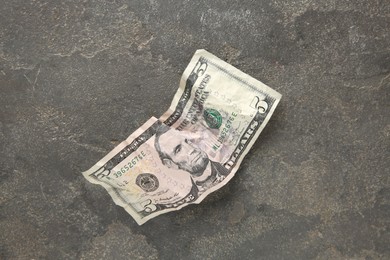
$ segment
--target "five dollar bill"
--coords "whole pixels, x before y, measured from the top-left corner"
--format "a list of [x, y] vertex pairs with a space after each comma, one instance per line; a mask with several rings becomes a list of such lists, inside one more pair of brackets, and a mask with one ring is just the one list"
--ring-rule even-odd
[[123, 207], [135, 220], [140, 225], [161, 214], [179, 209], [193, 203], [199, 203], [209, 194], [225, 185], [234, 175], [242, 161], [269, 120], [281, 98], [279, 93], [204, 50], [198, 50], [183, 73], [179, 87], [168, 110], [159, 118], [151, 118], [91, 168], [82, 174], [90, 182], [103, 186], [111, 196], [116, 204]]

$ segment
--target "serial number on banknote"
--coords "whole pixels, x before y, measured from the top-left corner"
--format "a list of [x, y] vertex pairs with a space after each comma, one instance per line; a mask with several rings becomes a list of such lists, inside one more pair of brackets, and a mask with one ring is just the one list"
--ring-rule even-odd
[[119, 178], [120, 177], [127, 172], [132, 168], [136, 166], [146, 155], [144, 151], [141, 151], [139, 155], [136, 156], [132, 159], [125, 165], [122, 167], [117, 171], [113, 174], [115, 178]]

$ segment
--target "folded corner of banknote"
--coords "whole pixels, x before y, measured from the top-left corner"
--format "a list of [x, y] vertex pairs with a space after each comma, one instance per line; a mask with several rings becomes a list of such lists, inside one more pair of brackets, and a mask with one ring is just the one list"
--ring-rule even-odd
[[88, 181], [103, 186], [111, 196], [116, 204], [123, 207], [135, 220], [140, 225], [161, 214], [179, 209], [193, 203], [200, 203], [207, 195], [223, 186], [234, 176], [242, 161], [269, 120], [281, 98], [281, 94], [206, 51], [207, 50], [197, 50], [184, 72], [178, 89], [168, 110], [158, 119], [153, 117], [133, 133], [90, 169], [83, 174]]

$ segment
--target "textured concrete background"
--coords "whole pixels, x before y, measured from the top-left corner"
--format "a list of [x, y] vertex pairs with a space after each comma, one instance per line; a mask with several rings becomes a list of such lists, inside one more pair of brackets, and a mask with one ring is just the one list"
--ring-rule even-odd
[[[3, 1], [0, 7], [0, 169], [0, 259], [390, 259], [390, 228], [389, 147], [390, 125], [390, 5], [388, 0], [301, 0], [293, 1], [271, 0], [212, 1], [102, 0], [65, 1], [33, 0]], [[163, 215], [139, 227], [123, 209], [115, 205], [105, 190], [86, 181], [79, 172], [86, 170], [153, 115], [158, 117], [167, 109], [177, 88], [180, 77], [195, 50], [204, 48], [282, 93], [283, 98], [273, 117], [232, 181], [199, 205], [189, 206], [180, 211]]]

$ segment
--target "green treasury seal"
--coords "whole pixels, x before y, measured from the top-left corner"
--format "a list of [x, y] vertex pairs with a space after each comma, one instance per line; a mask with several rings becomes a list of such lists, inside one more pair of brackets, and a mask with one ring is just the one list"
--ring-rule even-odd
[[213, 129], [217, 129], [221, 126], [222, 122], [222, 117], [220, 113], [217, 110], [213, 109], [205, 109], [203, 113], [203, 116], [205, 121], [209, 127]]

